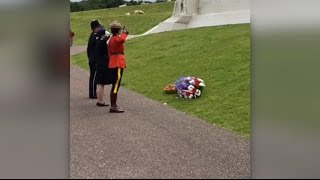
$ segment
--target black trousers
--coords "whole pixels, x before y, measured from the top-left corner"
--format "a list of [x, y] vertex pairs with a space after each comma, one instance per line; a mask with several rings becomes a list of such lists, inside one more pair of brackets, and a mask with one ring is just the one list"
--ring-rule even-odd
[[110, 71], [111, 71], [112, 81], [112, 87], [111, 91], [113, 94], [117, 94], [118, 92], [120, 87], [123, 74], [123, 70], [125, 69], [121, 68], [111, 68]]
[[94, 62], [89, 62], [90, 73], [89, 84], [89, 98], [95, 98], [97, 96], [96, 92], [97, 84], [95, 79], [96, 73], [96, 63]]

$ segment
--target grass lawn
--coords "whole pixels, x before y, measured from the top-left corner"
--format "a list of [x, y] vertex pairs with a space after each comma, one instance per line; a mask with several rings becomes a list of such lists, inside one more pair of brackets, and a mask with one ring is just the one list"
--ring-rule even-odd
[[[209, 27], [162, 33], [135, 38], [127, 41], [126, 46], [127, 68], [124, 72], [123, 85], [127, 88], [135, 91], [148, 97], [169, 105], [179, 110], [200, 118], [206, 121], [236, 132], [241, 135], [248, 137], [250, 136], [250, 125], [249, 121], [250, 103], [250, 24], [243, 24], [241, 25], [231, 25], [216, 27]], [[171, 95], [165, 94], [163, 90], [164, 86], [174, 81], [181, 76], [197, 76], [201, 78], [205, 81], [206, 86], [201, 97], [194, 100], [189, 100], [175, 99], [175, 94]], [[72, 57], [72, 62], [82, 67], [87, 69], [87, 61], [85, 53]]]
[[[121, 8], [113, 8], [98, 10], [86, 11], [70, 13], [70, 19], [71, 29], [75, 32], [74, 45], [83, 45], [87, 43], [88, 38], [91, 31], [90, 26], [90, 22], [94, 19], [98, 19], [101, 24], [108, 28], [109, 24], [113, 21], [116, 20], [120, 22], [127, 27], [130, 34], [134, 35], [141, 34], [149, 30], [172, 15], [174, 4], [172, 1], [167, 3], [159, 3], [144, 5], [133, 6], [129, 6]], [[135, 15], [133, 10], [143, 10], [145, 13], [145, 15]], [[128, 12], [132, 13], [129, 17], [124, 14]]]

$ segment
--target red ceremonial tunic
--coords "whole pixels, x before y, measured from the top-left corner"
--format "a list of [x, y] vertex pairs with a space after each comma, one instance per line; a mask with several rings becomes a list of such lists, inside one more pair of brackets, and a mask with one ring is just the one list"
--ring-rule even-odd
[[124, 33], [121, 34], [117, 36], [111, 36], [111, 37], [108, 44], [109, 56], [109, 68], [125, 68], [126, 66], [125, 58], [124, 53], [124, 43], [128, 35]]

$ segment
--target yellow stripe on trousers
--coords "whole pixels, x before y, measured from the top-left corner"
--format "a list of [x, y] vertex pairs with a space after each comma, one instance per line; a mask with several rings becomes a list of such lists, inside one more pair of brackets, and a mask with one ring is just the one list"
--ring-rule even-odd
[[117, 93], [118, 85], [119, 87], [119, 82], [121, 78], [121, 74], [120, 71], [121, 73], [121, 68], [118, 68], [118, 77], [115, 85], [114, 92], [112, 93]]

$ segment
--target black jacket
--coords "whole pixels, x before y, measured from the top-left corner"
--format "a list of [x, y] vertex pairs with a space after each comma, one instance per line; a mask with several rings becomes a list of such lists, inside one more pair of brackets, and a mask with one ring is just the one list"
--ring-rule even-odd
[[108, 37], [104, 37], [106, 38], [98, 38], [96, 41], [95, 51], [95, 55], [97, 66], [105, 67], [106, 68], [108, 67], [109, 59], [107, 47], [106, 41], [108, 40]]
[[95, 54], [95, 50], [96, 42], [97, 34], [93, 32], [90, 35], [88, 42], [87, 49], [87, 56], [89, 60], [89, 63], [96, 63]]

